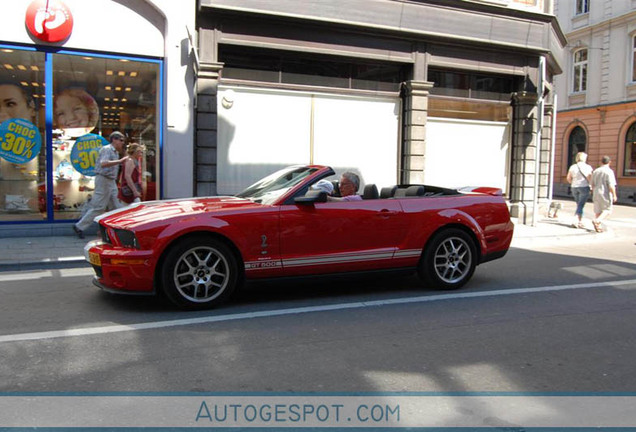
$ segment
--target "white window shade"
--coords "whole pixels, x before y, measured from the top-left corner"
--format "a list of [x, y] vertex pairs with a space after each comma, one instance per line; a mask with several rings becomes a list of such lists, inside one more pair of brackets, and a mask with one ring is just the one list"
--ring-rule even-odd
[[219, 194], [236, 194], [258, 180], [286, 166], [307, 163], [310, 156], [310, 128], [311, 100], [307, 95], [281, 92], [270, 92], [259, 90], [221, 88], [218, 97], [218, 126], [217, 189]]
[[355, 97], [239, 87], [223, 87], [219, 88], [218, 103], [217, 188], [218, 194], [236, 194], [259, 179], [279, 169], [290, 165], [311, 163], [331, 166], [339, 174], [349, 169], [361, 175], [362, 184], [374, 183], [379, 187], [397, 184], [397, 159], [399, 98]]
[[426, 159], [424, 172], [426, 184], [447, 187], [478, 186], [497, 187], [506, 192], [508, 175], [510, 131], [508, 123], [471, 121], [433, 118], [429, 118], [427, 124], [426, 147]]
[[362, 185], [373, 183], [380, 187], [397, 184], [397, 155], [399, 98], [352, 98], [315, 96], [314, 129], [314, 163], [331, 166], [339, 174], [348, 170], [358, 173], [361, 177]]

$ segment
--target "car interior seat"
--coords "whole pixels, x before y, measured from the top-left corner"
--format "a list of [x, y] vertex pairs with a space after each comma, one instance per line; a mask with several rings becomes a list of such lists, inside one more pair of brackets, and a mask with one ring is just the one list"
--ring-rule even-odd
[[387, 199], [385, 198], [390, 198], [394, 196], [396, 191], [397, 191], [398, 187], [399, 186], [396, 185], [388, 187], [383, 187], [381, 190], [380, 194], [380, 198]]
[[379, 195], [377, 187], [375, 184], [366, 184], [364, 188], [362, 197], [364, 200], [373, 199], [378, 199]]
[[406, 188], [399, 188], [394, 192], [393, 196], [397, 198], [401, 198], [406, 196]]
[[412, 185], [414, 186], [409, 186], [406, 190], [406, 196], [410, 197], [415, 196], [423, 196], [425, 192], [425, 190], [424, 186], [420, 185]]

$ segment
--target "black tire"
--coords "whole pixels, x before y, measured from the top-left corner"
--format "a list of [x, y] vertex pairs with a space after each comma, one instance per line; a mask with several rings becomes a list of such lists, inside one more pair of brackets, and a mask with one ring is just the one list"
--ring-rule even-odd
[[207, 237], [192, 237], [183, 240], [174, 245], [167, 253], [161, 270], [162, 289], [168, 300], [180, 308], [190, 310], [198, 310], [207, 309], [217, 306], [227, 300], [236, 288], [238, 279], [238, 266], [236, 257], [228, 247], [220, 241]]
[[477, 255], [475, 243], [469, 234], [459, 229], [449, 228], [438, 233], [428, 242], [418, 267], [418, 274], [428, 287], [440, 290], [452, 290], [459, 289], [469, 281], [473, 274], [477, 264]]

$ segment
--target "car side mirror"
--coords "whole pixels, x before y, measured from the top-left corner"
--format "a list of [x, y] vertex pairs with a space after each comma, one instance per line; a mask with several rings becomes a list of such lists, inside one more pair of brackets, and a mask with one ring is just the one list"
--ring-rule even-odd
[[304, 196], [297, 197], [294, 199], [295, 203], [299, 204], [322, 203], [327, 202], [327, 193], [323, 191], [315, 190], [308, 190]]

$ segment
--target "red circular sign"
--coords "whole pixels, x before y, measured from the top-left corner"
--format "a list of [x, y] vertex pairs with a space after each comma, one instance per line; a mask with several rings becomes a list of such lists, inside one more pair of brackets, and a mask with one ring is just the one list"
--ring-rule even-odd
[[28, 7], [26, 13], [26, 25], [31, 34], [35, 37], [46, 42], [59, 42], [65, 40], [70, 36], [73, 25], [73, 18], [69, 9], [65, 4], [58, 0], [35, 0]]

